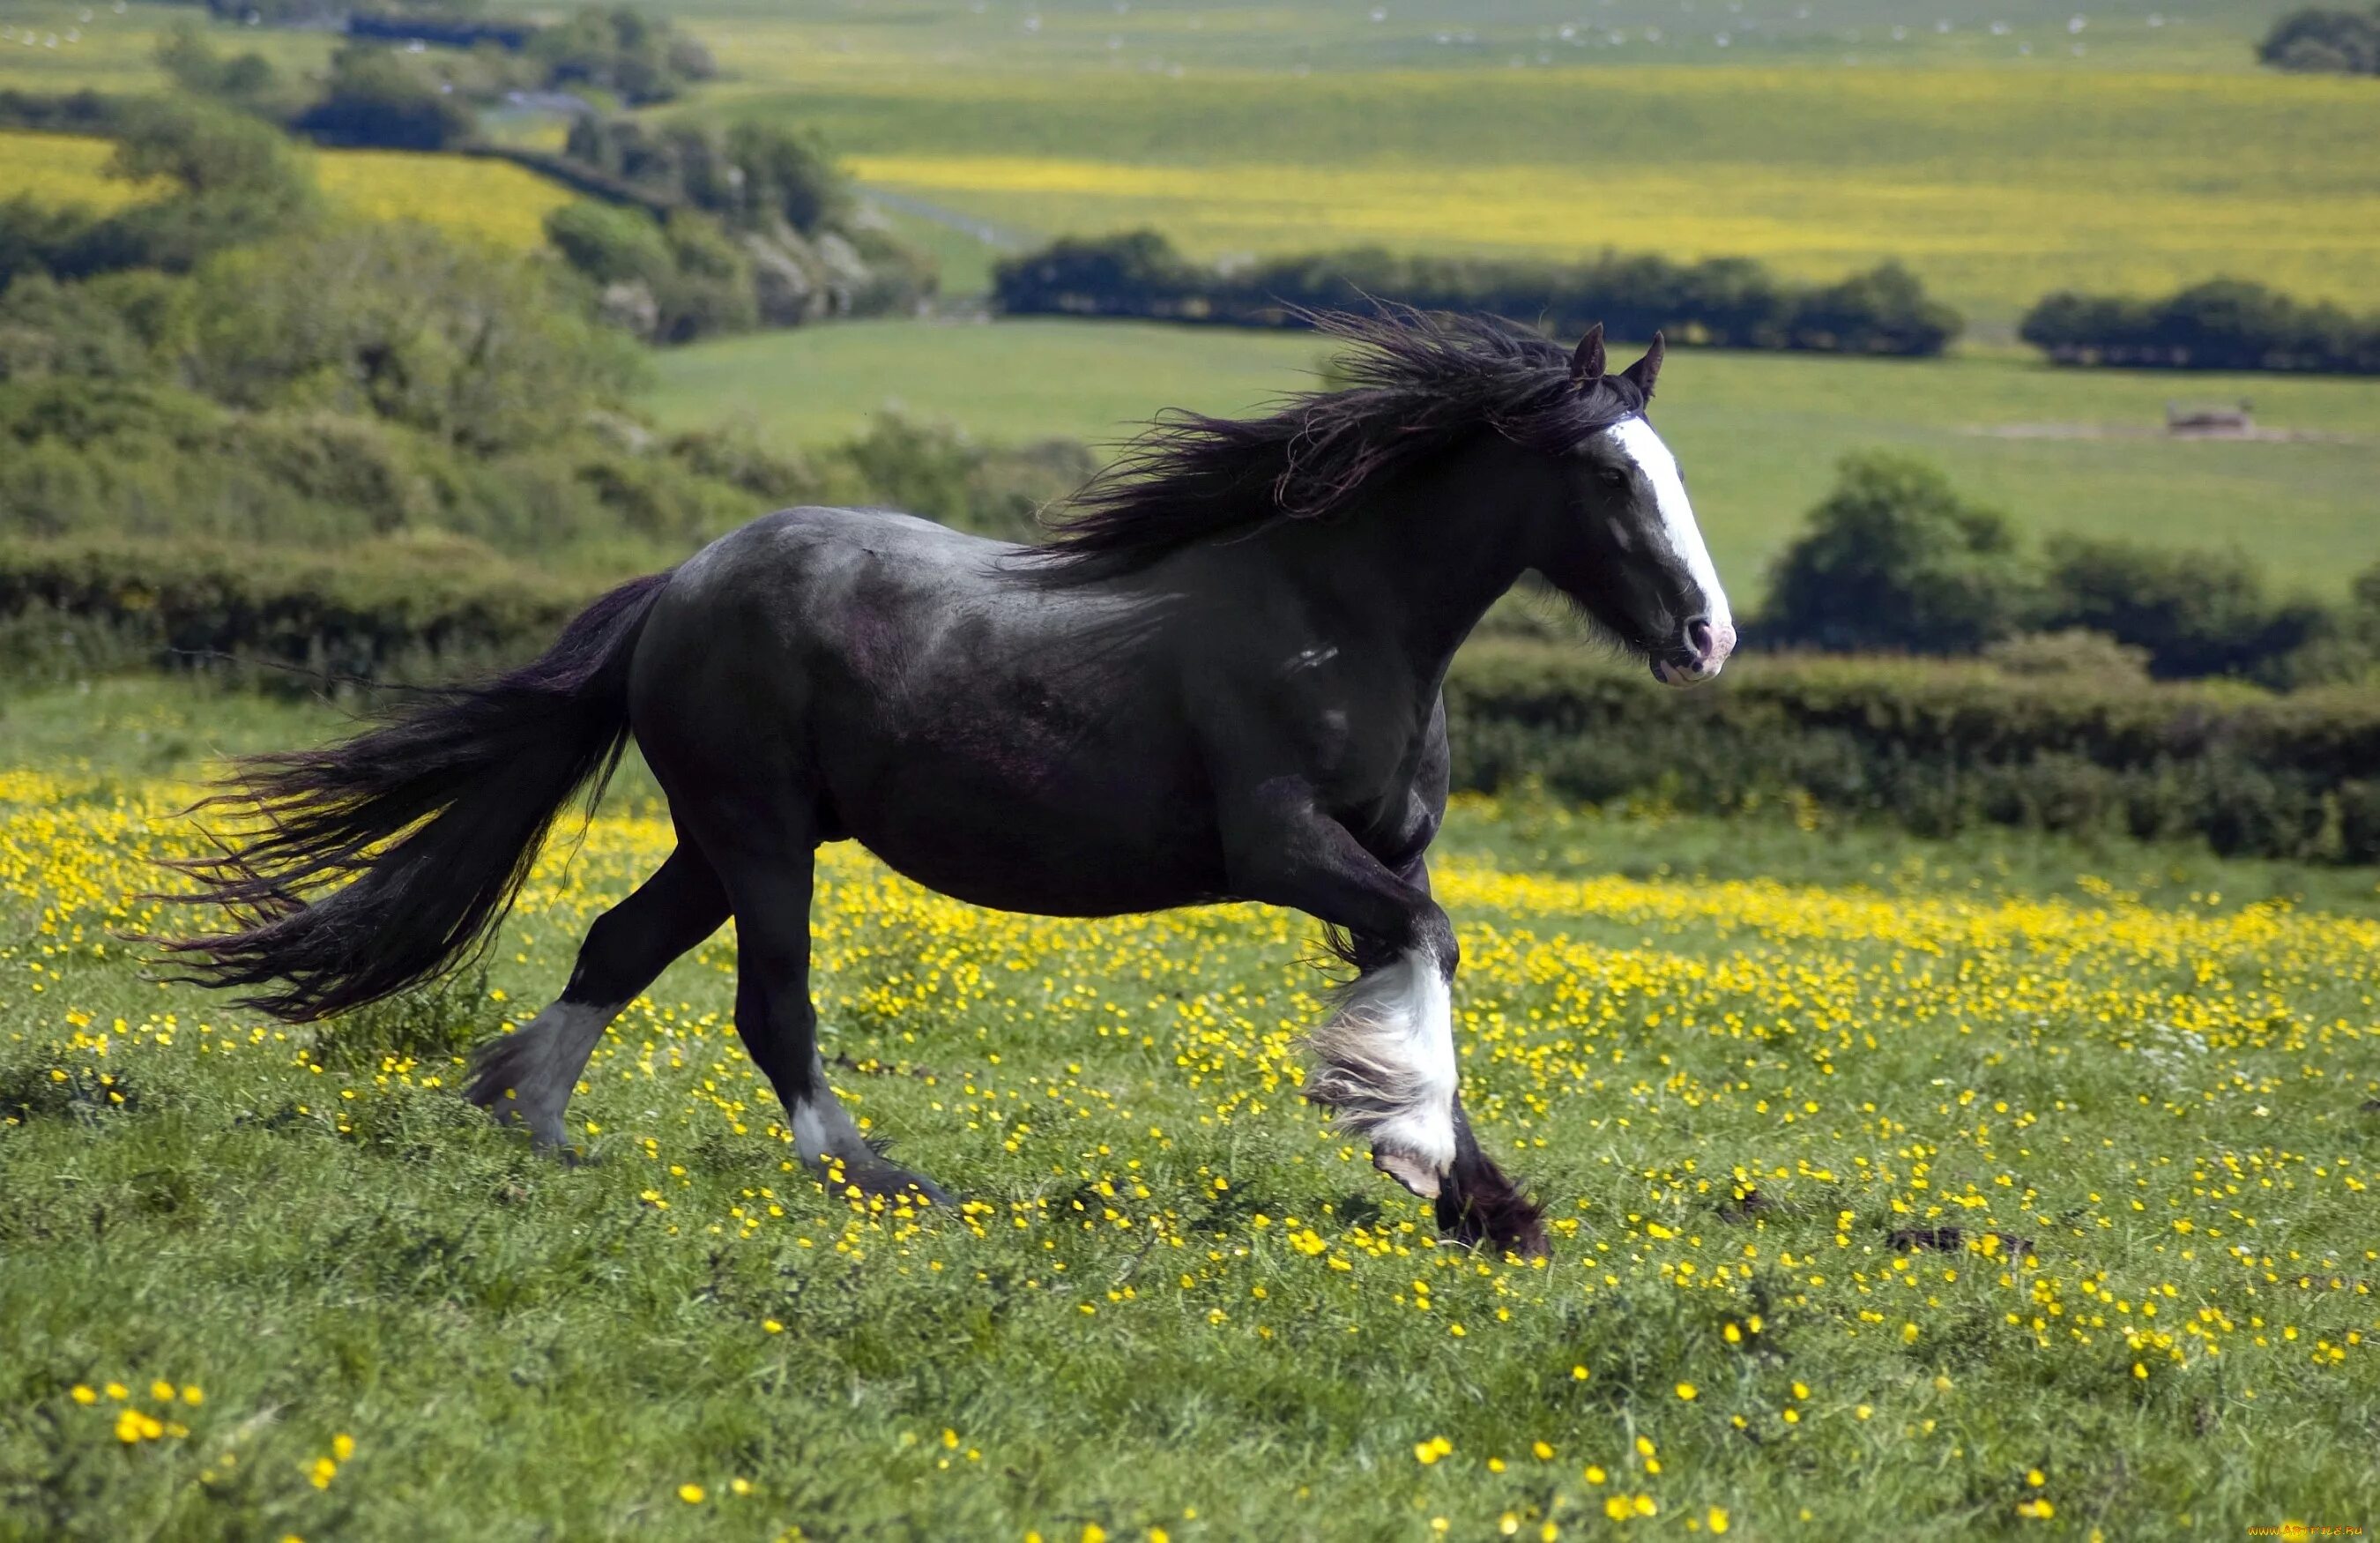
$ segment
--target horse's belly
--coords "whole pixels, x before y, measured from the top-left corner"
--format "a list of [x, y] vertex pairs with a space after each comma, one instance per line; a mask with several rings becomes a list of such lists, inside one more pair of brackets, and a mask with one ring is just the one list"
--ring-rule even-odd
[[915, 735], [884, 747], [891, 752], [855, 758], [828, 779], [834, 825], [903, 874], [941, 892], [977, 905], [1035, 914], [1092, 916], [1158, 910], [1219, 897], [1225, 883], [1212, 797], [1184, 757], [1163, 754], [1148, 738], [1119, 744], [1099, 735], [1056, 747], [1017, 722], [1001, 735], [970, 734], [964, 744]]
[[1225, 885], [1218, 842], [1184, 828], [1162, 829], [1156, 823], [989, 815], [979, 819], [944, 819], [960, 811], [942, 805], [844, 821], [850, 834], [897, 871], [931, 889], [975, 905], [1009, 911], [1054, 916], [1105, 916], [1160, 910], [1221, 897]]

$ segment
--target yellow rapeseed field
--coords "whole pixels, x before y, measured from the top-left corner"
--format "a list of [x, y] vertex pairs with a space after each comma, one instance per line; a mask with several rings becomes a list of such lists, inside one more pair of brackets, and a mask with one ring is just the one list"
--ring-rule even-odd
[[48, 206], [81, 204], [104, 212], [153, 195], [160, 188], [107, 176], [104, 172], [115, 150], [112, 141], [91, 137], [0, 130], [0, 199], [27, 197]]
[[[2195, 1418], [2245, 1434], [2364, 1396], [2374, 1376], [2373, 1163], [2341, 1120], [2372, 1093], [2380, 922], [2264, 905], [2152, 908], [2113, 893], [2070, 900], [1533, 875], [1450, 861], [1436, 879], [1464, 948], [1458, 1002], [1466, 1099], [1484, 1139], [1552, 1198], [1557, 1257], [1533, 1266], [1431, 1245], [1427, 1219], [1299, 1099], [1298, 1034], [1322, 1008], [1303, 919], [1250, 906], [1087, 922], [996, 915], [930, 894], [843, 845], [823, 851], [813, 940], [832, 1075], [866, 1125], [973, 1192], [955, 1215], [831, 1193], [795, 1166], [777, 1107], [729, 1026], [732, 936], [718, 937], [613, 1025], [587, 1070], [572, 1121], [598, 1161], [567, 1230], [492, 1249], [514, 1277], [592, 1228], [636, 1226], [639, 1266], [715, 1284], [698, 1315], [764, 1403], [786, 1367], [844, 1355], [885, 1377], [922, 1356], [960, 1384], [910, 1403], [871, 1440], [908, 1479], [884, 1493], [973, 1536], [1202, 1536], [1262, 1525], [1246, 1495], [1348, 1505], [1346, 1535], [1567, 1536], [1566, 1528], [1649, 1520], [1763, 1536], [1884, 1485], [1905, 1514], [2095, 1525], [2151, 1463], [2198, 1461], [2162, 1433]], [[471, 1177], [480, 1138], [443, 1120], [461, 1062], [419, 1043], [370, 1046], [274, 1024], [188, 989], [129, 985], [119, 933], [156, 925], [153, 860], [192, 847], [183, 789], [24, 772], [0, 775], [0, 903], [30, 923], [0, 944], [0, 1049], [18, 1045], [26, 1112], [52, 1087], [87, 1121], [258, 1121], [320, 1138], [273, 1160], [442, 1163], [452, 1150], [459, 1225], [493, 1227], [545, 1181]], [[1258, 1368], [1326, 1402], [1336, 1377], [1392, 1377], [1394, 1404], [1310, 1415], [1362, 1452], [1244, 1478], [1205, 1463], [1088, 1464], [1050, 1446], [1074, 1416], [935, 1342], [887, 1360], [864, 1294], [913, 1292], [985, 1347], [1036, 1323], [1038, 1366], [1116, 1364], [1117, 1389]], [[228, 1344], [170, 1330], [64, 1374], [51, 1415], [67, 1448], [181, 1463], [187, 1483], [227, 1495], [217, 1450], [268, 1384]], [[665, 820], [623, 814], [547, 851], [503, 941], [480, 1009], [488, 1027], [518, 1022], [562, 977], [587, 925], [669, 850]], [[586, 1472], [584, 1486], [669, 1508], [719, 1506], [771, 1528], [827, 1519], [747, 1452], [692, 1444], [658, 1464]], [[312, 1492], [397, 1505], [405, 1485], [347, 1454], [423, 1440], [402, 1397], [328, 1443], [338, 1403], [300, 1420], [272, 1471], [275, 1529], [314, 1516]], [[1222, 1452], [1247, 1432], [1230, 1419], [1148, 1439]], [[2269, 1490], [2236, 1474], [2207, 1511], [2255, 1514]], [[615, 1301], [625, 1263], [552, 1299]], [[2300, 1482], [2339, 1497], [2315, 1442]], [[2077, 1433], [2131, 1421], [2117, 1446]], [[346, 1249], [381, 1235], [360, 1210]], [[1110, 1416], [1092, 1440], [1136, 1439]]]
[[[319, 151], [310, 157], [320, 186], [335, 209], [368, 219], [419, 221], [522, 249], [542, 243], [543, 218], [572, 197], [566, 188], [503, 161], [383, 151]], [[110, 140], [88, 137], [0, 131], [0, 199], [24, 195], [50, 204], [82, 204], [104, 211], [156, 194], [158, 186], [129, 183], [105, 175], [115, 147]]]

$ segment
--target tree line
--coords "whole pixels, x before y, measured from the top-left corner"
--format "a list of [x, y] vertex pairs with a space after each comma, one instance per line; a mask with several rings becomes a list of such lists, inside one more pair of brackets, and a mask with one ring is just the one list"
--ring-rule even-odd
[[[1429, 310], [1479, 310], [1528, 319], [1556, 334], [1573, 334], [1598, 321], [1616, 335], [1645, 338], [1659, 329], [1674, 342], [1725, 347], [1917, 357], [1940, 355], [1963, 329], [1957, 312], [1929, 298], [1908, 271], [1891, 263], [1828, 286], [1786, 281], [1747, 258], [1680, 262], [1658, 256], [1610, 254], [1572, 264], [1470, 257], [1399, 255], [1372, 248], [1291, 256], [1228, 268], [1188, 261], [1160, 233], [1148, 231], [1062, 239], [996, 266], [993, 302], [1005, 314], [1123, 318], [1263, 328], [1304, 326], [1304, 313], [1389, 300]], [[2380, 316], [2356, 317], [2335, 304], [2301, 302], [2252, 281], [2215, 279], [2155, 300], [2058, 292], [2036, 303], [2022, 320], [2020, 335], [2062, 364], [2251, 371], [2380, 373]]]
[[2036, 303], [2021, 322], [2020, 335], [2061, 364], [2216, 371], [2380, 374], [2380, 314], [2357, 316], [2332, 303], [2299, 301], [2250, 280], [2216, 279], [2152, 300], [2059, 291]]
[[1958, 313], [1929, 297], [1908, 271], [1891, 263], [1826, 286], [1789, 282], [1747, 258], [1682, 262], [1658, 256], [1609, 253], [1583, 262], [1559, 263], [1487, 258], [1399, 255], [1374, 249], [1282, 257], [1232, 270], [1188, 261], [1159, 232], [1142, 231], [1108, 237], [1067, 238], [997, 265], [994, 301], [1006, 313], [1137, 318], [1252, 327], [1302, 326], [1301, 310], [1340, 309], [1382, 299], [1434, 310], [1482, 310], [1536, 319], [1556, 331], [1574, 333], [1599, 320], [1617, 336], [1645, 337], [1660, 329], [1675, 341], [1729, 347], [1907, 356], [1940, 354], [1963, 328]]

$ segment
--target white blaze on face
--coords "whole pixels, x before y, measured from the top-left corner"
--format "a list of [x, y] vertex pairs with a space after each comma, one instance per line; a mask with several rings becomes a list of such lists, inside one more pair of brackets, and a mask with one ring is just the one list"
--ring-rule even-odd
[[1731, 615], [1727, 599], [1700, 532], [1675, 458], [1652, 426], [1641, 417], [1625, 419], [1609, 431], [1621, 449], [1635, 462], [1650, 483], [1668, 543], [1705, 595], [1715, 633], [1731, 634]]

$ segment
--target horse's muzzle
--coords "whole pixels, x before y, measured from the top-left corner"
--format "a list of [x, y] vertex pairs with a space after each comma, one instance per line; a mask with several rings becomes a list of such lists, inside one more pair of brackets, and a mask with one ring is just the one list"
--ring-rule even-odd
[[1674, 647], [1651, 656], [1650, 668], [1654, 677], [1663, 685], [1681, 687], [1699, 684], [1718, 675], [1735, 647], [1737, 633], [1731, 625], [1714, 626], [1706, 618], [1697, 618], [1687, 623]]

